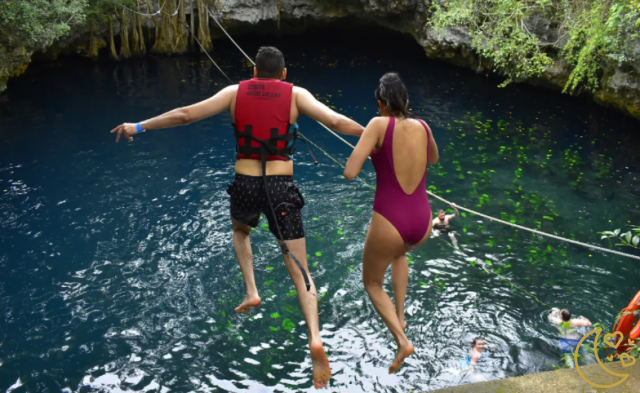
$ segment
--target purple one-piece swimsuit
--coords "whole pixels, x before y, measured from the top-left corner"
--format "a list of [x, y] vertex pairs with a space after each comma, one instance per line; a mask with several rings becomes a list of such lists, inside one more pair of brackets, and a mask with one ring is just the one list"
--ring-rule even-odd
[[[372, 162], [377, 176], [377, 183], [373, 210], [383, 216], [396, 228], [406, 244], [417, 244], [423, 239], [429, 227], [431, 220], [431, 210], [426, 189], [426, 182], [427, 168], [425, 167], [424, 175], [420, 183], [412, 194], [408, 194], [403, 190], [396, 177], [393, 156], [393, 138], [396, 120], [391, 116], [389, 122], [380, 151], [371, 153]], [[428, 167], [429, 137], [429, 128], [424, 121], [419, 120], [427, 132], [427, 165]]]

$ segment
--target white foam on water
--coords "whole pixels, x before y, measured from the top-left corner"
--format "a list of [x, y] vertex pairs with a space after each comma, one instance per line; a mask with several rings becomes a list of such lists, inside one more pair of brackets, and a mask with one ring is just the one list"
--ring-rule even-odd
[[245, 358], [244, 361], [247, 363], [254, 365], [260, 365], [260, 362], [257, 361], [253, 359], [249, 358]]
[[7, 389], [5, 393], [7, 393], [11, 392], [16, 389], [24, 385], [23, 384], [23, 383], [19, 377], [16, 382], [11, 386]]

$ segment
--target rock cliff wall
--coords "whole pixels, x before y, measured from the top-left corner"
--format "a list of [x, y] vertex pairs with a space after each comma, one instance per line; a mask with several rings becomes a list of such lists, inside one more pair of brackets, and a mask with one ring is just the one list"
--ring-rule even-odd
[[[255, 31], [269, 32], [300, 33], [309, 25], [327, 25], [339, 19], [349, 17], [380, 25], [393, 30], [411, 34], [424, 49], [428, 57], [441, 59], [460, 66], [486, 71], [491, 68], [491, 64], [477, 55], [472, 48], [470, 35], [462, 28], [448, 28], [442, 35], [428, 28], [430, 0], [214, 0], [204, 1], [222, 24], [233, 34]], [[640, 62], [633, 65], [608, 71], [602, 76], [600, 89], [591, 95], [596, 102], [613, 107], [640, 119]], [[110, 42], [106, 25], [93, 31], [93, 39], [89, 38], [87, 29], [57, 43], [55, 53], [71, 48], [85, 50], [92, 45], [79, 45], [78, 36], [88, 43], [98, 39], [100, 44], [97, 50], [105, 46], [105, 42]], [[534, 80], [523, 81], [559, 90], [563, 89], [571, 70], [560, 62], [556, 62], [543, 76]], [[9, 76], [14, 76], [24, 72], [29, 60], [28, 54], [21, 54], [12, 61], [0, 59], [0, 92]], [[185, 15], [198, 21], [205, 19], [198, 11], [201, 0], [184, 1], [184, 12], [176, 13], [175, 19]], [[555, 40], [557, 33], [542, 21], [536, 24], [536, 33], [543, 40]], [[155, 24], [149, 17], [141, 21], [148, 31], [155, 29]], [[217, 28], [212, 28], [210, 32], [219, 38], [223, 35]], [[114, 34], [119, 34], [120, 26], [114, 22]], [[187, 28], [176, 22], [175, 29]], [[640, 60], [640, 41], [636, 49]], [[87, 55], [97, 54], [95, 44], [92, 52]], [[210, 24], [215, 23], [209, 19]]]

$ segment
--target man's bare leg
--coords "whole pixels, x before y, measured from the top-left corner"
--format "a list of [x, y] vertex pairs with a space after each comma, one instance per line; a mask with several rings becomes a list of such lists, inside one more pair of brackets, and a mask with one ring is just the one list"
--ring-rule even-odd
[[283, 255], [284, 260], [289, 273], [297, 292], [300, 305], [308, 329], [309, 337], [309, 344], [313, 366], [313, 376], [315, 388], [325, 388], [330, 378], [331, 372], [328, 359], [325, 353], [319, 331], [319, 323], [317, 307], [317, 291], [308, 269], [306, 255], [306, 243], [304, 238], [300, 239], [285, 241], [290, 252], [300, 261], [308, 275], [311, 285], [310, 290], [307, 291], [303, 276], [299, 268], [289, 256]]
[[233, 231], [234, 237], [234, 248], [239, 265], [242, 272], [246, 287], [246, 296], [243, 302], [234, 310], [239, 313], [248, 314], [252, 308], [260, 306], [261, 302], [255, 282], [253, 267], [253, 259], [250, 241], [250, 236], [251, 228], [248, 226], [237, 221], [232, 218]]
[[459, 250], [459, 248], [457, 240], [454, 233], [452, 232], [451, 231], [448, 235], [450, 238], [452, 242], [454, 249]]
[[404, 306], [408, 283], [408, 264], [406, 254], [404, 254], [392, 260], [392, 281], [394, 296], [396, 312], [398, 319], [403, 330], [407, 327], [406, 326], [404, 311]]

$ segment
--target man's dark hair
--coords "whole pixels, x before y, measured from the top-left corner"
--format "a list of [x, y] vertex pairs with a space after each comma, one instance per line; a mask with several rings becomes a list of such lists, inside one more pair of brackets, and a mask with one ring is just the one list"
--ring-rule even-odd
[[281, 78], [285, 65], [284, 57], [281, 51], [274, 47], [261, 47], [258, 51], [256, 58], [256, 66], [258, 78], [275, 79]]
[[440, 209], [439, 208], [437, 212], [439, 213], [437, 214], [444, 213], [444, 210]]
[[472, 342], [471, 341], [471, 346], [473, 349], [476, 345], [478, 341], [484, 341], [483, 338], [478, 336], [479, 337], [474, 338]]
[[570, 311], [566, 309], [562, 309], [564, 310], [561, 310], [561, 315], [562, 319], [564, 322], [568, 322], [571, 320], [571, 316], [572, 316]]

